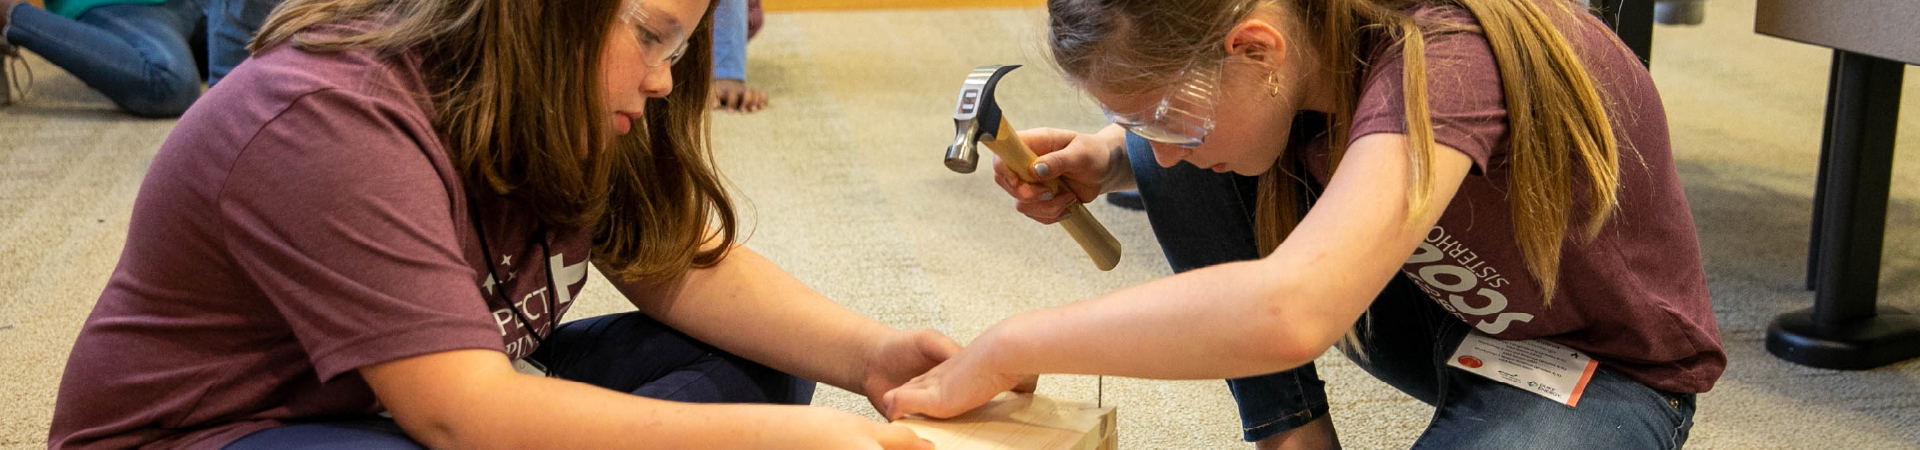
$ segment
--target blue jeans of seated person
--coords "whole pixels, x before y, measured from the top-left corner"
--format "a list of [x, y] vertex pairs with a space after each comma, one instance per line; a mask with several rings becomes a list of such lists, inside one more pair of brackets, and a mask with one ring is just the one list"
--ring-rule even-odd
[[748, 7], [747, 0], [716, 0], [712, 26], [713, 36], [713, 79], [718, 80], [745, 80], [746, 48], [748, 41]]
[[[1365, 356], [1348, 353], [1349, 359], [1380, 380], [1436, 408], [1432, 421], [1412, 447], [1418, 449], [1668, 449], [1681, 447], [1692, 424], [1695, 396], [1658, 391], [1602, 366], [1590, 380], [1577, 409], [1446, 365], [1447, 360], [1471, 328], [1444, 310], [1401, 274], [1386, 286], [1356, 327]], [[1258, 257], [1252, 229], [1256, 178], [1214, 172], [1183, 163], [1171, 168], [1158, 167], [1146, 140], [1128, 134], [1129, 157], [1153, 230], [1175, 272]], [[1244, 440], [1259, 441], [1306, 424], [1329, 414], [1324, 385], [1310, 364], [1288, 371], [1227, 381], [1239, 409]]]
[[23, 3], [15, 4], [3, 37], [10, 43], [32, 51], [72, 74], [129, 113], [144, 117], [178, 117], [199, 97], [203, 76], [212, 86], [249, 56], [246, 47], [278, 0], [168, 0], [160, 4], [117, 4], [94, 7], [72, 20]]
[[[565, 323], [529, 358], [543, 365], [556, 377], [650, 398], [695, 403], [764, 403], [809, 405], [817, 384], [735, 356], [696, 340], [639, 312], [594, 317]], [[368, 417], [294, 424], [253, 432], [228, 445], [226, 449], [325, 449], [346, 448], [379, 450], [424, 448], [409, 437], [391, 418]]]

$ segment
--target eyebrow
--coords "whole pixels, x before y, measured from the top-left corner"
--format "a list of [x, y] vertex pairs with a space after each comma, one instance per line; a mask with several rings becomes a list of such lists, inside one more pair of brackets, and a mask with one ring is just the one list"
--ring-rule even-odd
[[678, 18], [643, 3], [639, 7], [644, 10], [640, 12], [650, 20], [658, 20], [663, 22], [668, 34], [677, 34], [684, 29]]

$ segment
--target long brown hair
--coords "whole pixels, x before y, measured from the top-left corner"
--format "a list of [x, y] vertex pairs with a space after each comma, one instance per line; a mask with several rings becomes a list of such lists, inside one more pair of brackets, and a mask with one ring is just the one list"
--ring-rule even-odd
[[[369, 48], [386, 53], [414, 53], [419, 57], [428, 92], [422, 93], [434, 110], [434, 126], [469, 189], [479, 185], [526, 203], [545, 224], [593, 228], [593, 259], [629, 279], [679, 275], [694, 267], [708, 267], [723, 258], [735, 239], [736, 216], [707, 148], [706, 102], [711, 76], [711, 2], [690, 37], [687, 54], [670, 69], [675, 85], [668, 97], [648, 100], [645, 117], [634, 124], [633, 133], [607, 140], [599, 73], [601, 51], [624, 0], [556, 2], [511, 0], [288, 0], [275, 9], [249, 48], [257, 54], [285, 42], [310, 53]], [[308, 33], [312, 27], [358, 20], [375, 22], [373, 29], [344, 35]]]
[[[1618, 148], [1602, 97], [1572, 44], [1555, 24], [1594, 23], [1566, 0], [1193, 0], [1174, 2], [1147, 0], [1049, 0], [1051, 48], [1055, 62], [1070, 79], [1126, 92], [1168, 82], [1184, 67], [1224, 60], [1226, 35], [1258, 7], [1279, 12], [1305, 29], [1288, 31], [1309, 41], [1320, 51], [1319, 68], [1333, 75], [1327, 86], [1337, 105], [1328, 117], [1329, 143], [1334, 168], [1343, 157], [1370, 41], [1396, 39], [1403, 48], [1403, 92], [1410, 167], [1409, 201], [1413, 218], [1430, 209], [1435, 145], [1428, 99], [1424, 45], [1426, 34], [1470, 30], [1461, 24], [1430, 23], [1409, 14], [1419, 5], [1455, 5], [1472, 12], [1490, 44], [1501, 75], [1510, 132], [1506, 163], [1511, 173], [1507, 192], [1517, 241], [1531, 275], [1541, 285], [1543, 301], [1549, 304], [1556, 288], [1560, 254], [1572, 221], [1575, 174], [1585, 176], [1583, 240], [1592, 240], [1617, 206]], [[1299, 222], [1302, 187], [1283, 156], [1259, 181], [1255, 229], [1262, 256], [1271, 253]]]

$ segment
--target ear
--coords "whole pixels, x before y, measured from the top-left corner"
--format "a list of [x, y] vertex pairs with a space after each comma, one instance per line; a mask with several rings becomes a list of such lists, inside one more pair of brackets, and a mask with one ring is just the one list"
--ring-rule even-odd
[[1269, 11], [1254, 11], [1244, 20], [1229, 31], [1224, 44], [1228, 55], [1233, 56], [1244, 56], [1254, 61], [1277, 67], [1287, 60], [1287, 46], [1290, 42], [1277, 26], [1281, 23], [1279, 16]]

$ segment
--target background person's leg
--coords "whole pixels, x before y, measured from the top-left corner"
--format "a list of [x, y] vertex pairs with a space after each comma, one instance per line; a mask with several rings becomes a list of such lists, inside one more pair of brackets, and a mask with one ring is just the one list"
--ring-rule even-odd
[[717, 0], [713, 18], [713, 78], [721, 80], [745, 80], [746, 46], [748, 40], [746, 0]]
[[750, 87], [746, 80], [747, 43], [749, 39], [749, 7], [746, 0], [717, 0], [713, 21], [713, 45], [714, 81], [710, 92], [709, 109], [746, 113], [756, 112], [768, 106], [768, 92]]
[[761, 5], [761, 0], [747, 0], [748, 8], [747, 23], [748, 39], [752, 39], [757, 36], [764, 24], [764, 11]]
[[176, 117], [186, 110], [200, 94], [200, 81], [187, 37], [193, 35], [197, 24], [197, 3], [192, 0], [172, 0], [160, 5], [115, 4], [97, 7], [81, 15], [77, 22], [30, 6], [18, 6], [13, 10], [5, 38], [12, 44], [30, 50], [67, 71], [129, 113], [149, 117]]
[[262, 25], [267, 16], [281, 0], [206, 0], [205, 8], [206, 30], [206, 71], [209, 86], [214, 85], [249, 56], [246, 47]]
[[725, 352], [685, 335], [641, 313], [635, 312], [596, 317], [565, 323], [529, 358], [542, 364], [555, 376], [646, 397], [684, 402], [809, 404], [816, 384]]

